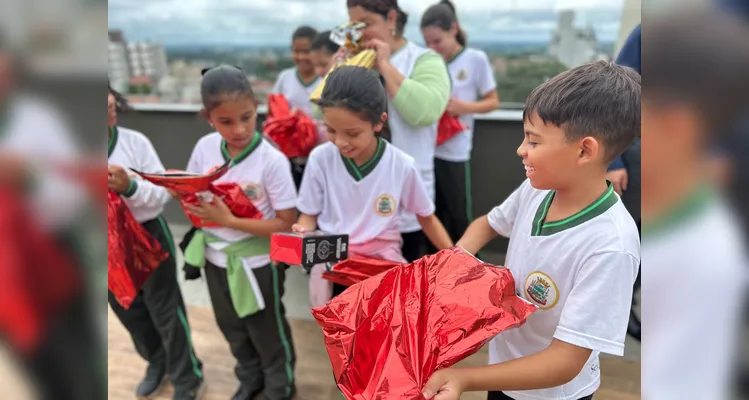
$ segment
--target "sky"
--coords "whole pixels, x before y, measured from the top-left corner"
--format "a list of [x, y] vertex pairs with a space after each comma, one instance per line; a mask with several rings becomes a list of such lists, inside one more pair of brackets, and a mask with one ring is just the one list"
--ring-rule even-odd
[[[172, 45], [256, 45], [261, 44], [280, 45], [289, 44], [291, 34], [296, 27], [307, 24], [323, 31], [348, 21], [345, 0], [113, 0], [109, 0], [109, 29], [121, 29], [128, 41], [147, 40]], [[601, 40], [613, 41], [617, 38], [623, 4], [623, 0], [454, 0], [461, 26], [467, 33], [470, 40], [485, 42], [547, 41], [556, 24], [556, 11], [562, 9], [574, 9], [579, 11], [577, 16], [579, 23], [590, 22]], [[418, 26], [421, 13], [438, 0], [399, 0], [399, 5], [410, 15], [405, 34], [411, 40], [421, 41]]]

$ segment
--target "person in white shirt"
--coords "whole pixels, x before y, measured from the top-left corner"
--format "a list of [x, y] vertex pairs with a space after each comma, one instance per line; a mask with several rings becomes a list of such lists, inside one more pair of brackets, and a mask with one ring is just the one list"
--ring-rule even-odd
[[[741, 201], [742, 193], [734, 193], [735, 199], [726, 198], [710, 168], [716, 149], [710, 145], [744, 116], [749, 105], [749, 87], [746, 74], [749, 69], [749, 42], [734, 39], [749, 37], [747, 21], [709, 6], [680, 10], [661, 15], [648, 22], [646, 45], [642, 46], [642, 63], [648, 79], [642, 94], [642, 138], [648, 143], [642, 153], [642, 252], [644, 263], [641, 279], [642, 369], [642, 396], [643, 400], [702, 399], [726, 400], [746, 397], [734, 392], [732, 379], [741, 378], [741, 359], [745, 357], [747, 305], [749, 261], [746, 238], [741, 216], [748, 204]], [[746, 182], [738, 179], [748, 171], [738, 169], [743, 161], [735, 161], [734, 170], [737, 188], [746, 191]], [[694, 32], [695, 22], [701, 29]], [[690, 60], [686, 68], [682, 60]]]
[[233, 400], [250, 400], [262, 392], [267, 400], [290, 400], [295, 394], [294, 373], [295, 355], [289, 326], [281, 299], [284, 292], [285, 268], [270, 262], [270, 234], [289, 230], [296, 219], [296, 193], [288, 158], [256, 131], [257, 99], [246, 76], [239, 68], [221, 65], [205, 71], [201, 82], [202, 114], [217, 131], [206, 135], [198, 141], [189, 160], [187, 171], [203, 175], [227, 162], [231, 163], [230, 170], [215, 182], [236, 182], [255, 206], [263, 214], [262, 219], [241, 218], [234, 215], [219, 197], [188, 208], [188, 212], [207, 222], [216, 223], [219, 227], [205, 227], [196, 231], [185, 251], [186, 264], [204, 268], [209, 292], [217, 323], [237, 361], [235, 372], [240, 384]]
[[[329, 141], [315, 149], [310, 156], [305, 178], [302, 183], [297, 206], [302, 215], [292, 229], [297, 232], [313, 231], [318, 228], [323, 231], [349, 235], [349, 252], [400, 262], [406, 262], [401, 252], [402, 237], [398, 227], [398, 210], [404, 210], [415, 214], [423, 231], [437, 249], [452, 247], [452, 242], [441, 223], [434, 214], [434, 205], [422, 181], [414, 159], [379, 137], [377, 133], [381, 131], [387, 118], [387, 100], [385, 91], [375, 71], [356, 66], [344, 66], [336, 69], [329, 75], [319, 103], [328, 132]], [[338, 286], [335, 295], [344, 289]]]
[[[311, 118], [313, 114], [313, 105], [309, 97], [323, 79], [316, 73], [311, 55], [313, 42], [318, 34], [314, 28], [307, 26], [301, 26], [292, 33], [292, 56], [295, 66], [284, 70], [280, 72], [270, 93], [283, 95], [288, 102], [291, 109], [299, 110]], [[292, 171], [296, 187], [299, 188], [304, 171], [306, 160], [301, 157], [297, 157], [292, 160]]]
[[474, 114], [487, 113], [496, 110], [500, 104], [493, 70], [486, 54], [481, 50], [467, 47], [466, 35], [460, 28], [454, 6], [449, 0], [444, 0], [426, 9], [422, 17], [421, 32], [427, 46], [442, 56], [447, 64], [452, 84], [452, 93], [446, 112], [459, 118], [467, 129], [435, 148], [436, 207], [438, 215], [455, 242], [463, 235], [472, 219], [472, 207], [470, 162], [474, 124]]
[[148, 363], [146, 375], [136, 389], [136, 396], [140, 398], [154, 395], [161, 388], [167, 374], [175, 388], [174, 400], [198, 399], [205, 388], [201, 361], [197, 358], [191, 339], [184, 301], [176, 278], [176, 255], [172, 235], [162, 215], [164, 206], [170, 197], [166, 189], [139, 178], [131, 169], [148, 173], [164, 173], [164, 168], [150, 140], [140, 132], [118, 126], [116, 107], [118, 95], [111, 87], [108, 95], [109, 116], [108, 139], [108, 188], [120, 194], [135, 219], [160, 243], [163, 250], [169, 253], [169, 257], [152, 273], [128, 309], [122, 308], [110, 290], [108, 294], [110, 306], [129, 333], [138, 352]]
[[601, 61], [583, 65], [564, 72], [537, 87], [528, 97], [524, 111], [524, 139], [518, 150], [528, 179], [500, 205], [472, 223], [458, 244], [474, 254], [498, 234], [510, 238], [506, 262], [515, 279], [517, 294], [539, 308], [522, 326], [501, 333], [490, 342], [490, 366], [466, 369], [452, 368], [437, 371], [424, 387], [426, 399], [457, 400], [463, 391], [489, 391], [488, 400], [512, 399], [519, 400], [567, 400], [590, 399], [600, 384], [599, 352], [623, 356], [634, 282], [638, 272], [640, 247], [636, 224], [606, 178], [607, 166], [633, 142], [640, 130], [640, 76], [632, 69]]
[[[362, 39], [365, 47], [376, 51], [375, 67], [383, 78], [388, 99], [388, 117], [387, 126], [391, 143], [414, 159], [428, 193], [433, 201], [435, 197], [434, 176], [434, 154], [437, 136], [437, 125], [447, 106], [450, 94], [450, 79], [443, 59], [436, 53], [407, 40], [403, 35], [409, 15], [399, 7], [397, 0], [346, 0], [350, 21], [363, 22]], [[409, 262], [422, 257], [427, 249], [427, 240], [415, 214], [401, 210], [399, 217], [399, 229], [403, 238], [402, 253]]]

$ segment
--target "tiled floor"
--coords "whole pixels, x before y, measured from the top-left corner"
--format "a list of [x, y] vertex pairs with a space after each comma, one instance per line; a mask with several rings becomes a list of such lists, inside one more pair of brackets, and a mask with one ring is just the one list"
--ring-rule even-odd
[[[312, 319], [309, 309], [306, 275], [297, 268], [291, 268], [287, 274], [286, 293], [284, 300], [291, 323], [298, 361], [296, 371], [298, 390], [297, 400], [340, 400], [332, 378], [330, 364], [324, 347], [320, 328]], [[197, 281], [181, 282], [184, 297], [188, 305], [188, 315], [191, 325], [193, 339], [198, 355], [203, 360], [208, 390], [204, 400], [227, 400], [233, 394], [237, 384], [233, 373], [234, 361], [223, 338], [214, 321], [205, 283], [202, 279]], [[108, 323], [109, 377], [109, 400], [133, 400], [133, 389], [144, 372], [145, 364], [136, 354], [126, 332], [110, 310]], [[602, 386], [595, 400], [639, 400], [640, 381], [639, 346], [635, 342], [627, 344], [627, 353], [624, 358], [602, 357], [601, 368], [603, 376]], [[462, 365], [484, 365], [487, 361], [486, 351], [482, 351], [464, 361]], [[463, 400], [478, 400], [486, 397], [481, 393], [470, 393], [463, 396]], [[176, 238], [184, 233], [183, 227], [172, 227]], [[170, 389], [161, 395], [160, 399], [170, 399]], [[487, 261], [494, 261], [490, 255], [483, 255]]]

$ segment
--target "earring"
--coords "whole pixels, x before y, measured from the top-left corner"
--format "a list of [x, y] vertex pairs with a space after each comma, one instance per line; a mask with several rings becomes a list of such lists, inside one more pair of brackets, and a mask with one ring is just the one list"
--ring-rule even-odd
[[391, 35], [394, 36], [396, 36], [396, 29], [392, 29], [391, 31]]

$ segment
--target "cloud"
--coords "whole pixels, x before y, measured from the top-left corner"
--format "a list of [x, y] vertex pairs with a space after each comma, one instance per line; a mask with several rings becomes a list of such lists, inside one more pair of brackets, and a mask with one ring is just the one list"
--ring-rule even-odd
[[[128, 40], [150, 40], [167, 44], [286, 45], [294, 28], [307, 23], [319, 29], [328, 29], [346, 21], [348, 17], [344, 0], [225, 0], [219, 1], [203, 0], [109, 0], [109, 28], [123, 30]], [[569, 7], [586, 12], [586, 20], [591, 22], [601, 38], [613, 41], [617, 35], [623, 0], [461, 0], [458, 4], [458, 14], [462, 26], [473, 40], [486, 41], [510, 41], [515, 36], [524, 40], [546, 40], [556, 25], [556, 10]], [[418, 23], [419, 15], [437, 0], [399, 0], [401, 7], [411, 15], [405, 34], [409, 39], [421, 42]]]

